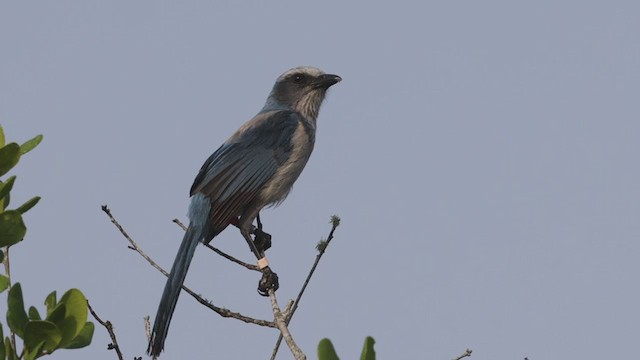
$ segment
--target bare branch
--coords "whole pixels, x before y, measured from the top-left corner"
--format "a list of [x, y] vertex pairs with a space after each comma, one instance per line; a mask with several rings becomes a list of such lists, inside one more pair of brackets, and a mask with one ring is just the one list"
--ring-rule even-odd
[[[318, 253], [306, 279], [294, 303], [290, 310], [286, 310], [286, 317], [285, 322], [287, 326], [290, 322], [292, 317], [297, 309], [306, 288], [310, 281], [310, 280], [314, 273], [319, 262], [331, 241], [334, 237], [334, 233], [336, 229], [340, 224], [340, 218], [336, 215], [332, 215], [330, 222], [332, 227], [326, 240], [320, 241], [317, 246]], [[283, 338], [282, 332], [279, 336], [272, 353], [271, 360], [275, 360], [275, 359]]]
[[285, 340], [291, 351], [293, 355], [296, 360], [306, 360], [306, 355], [302, 351], [297, 345], [288, 329], [285, 318], [284, 318], [278, 305], [274, 290], [269, 288], [269, 296], [271, 300], [274, 317], [274, 321], [280, 331], [281, 335]]
[[145, 333], [147, 338], [147, 342], [150, 342], [151, 340], [151, 329], [150, 316], [146, 315], [148, 316], [144, 316], [143, 319], [145, 327]]
[[286, 305], [284, 310], [283, 311], [283, 315], [285, 318], [285, 319], [289, 318], [291, 310], [294, 304], [294, 302], [293, 300], [289, 300]]
[[472, 350], [470, 349], [466, 349], [465, 352], [453, 359], [454, 360], [460, 360], [466, 357], [470, 357], [472, 354]]
[[179, 219], [175, 218], [176, 219], [171, 220], [179, 226], [185, 231], [187, 230], [187, 226], [184, 225]]
[[[217, 313], [222, 317], [233, 318], [244, 322], [262, 326], [275, 328], [276, 326], [274, 322], [249, 317], [236, 312], [233, 312], [227, 309], [221, 308], [214, 305], [211, 302], [197, 294], [189, 288], [184, 285], [181, 288], [203, 305]], [[128, 234], [113, 216], [107, 205], [102, 205], [102, 211], [105, 212], [111, 221], [130, 244], [129, 248], [135, 251], [145, 259], [150, 264], [164, 275], [168, 277], [168, 272], [161, 268], [154, 260], [150, 258]]]
[[111, 339], [111, 343], [106, 347], [110, 350], [115, 350], [119, 360], [124, 360], [123, 355], [117, 342], [116, 336], [112, 325], [110, 321], [103, 321], [95, 312], [87, 299], [87, 305], [89, 310], [92, 315], [101, 325], [105, 327], [108, 332]]

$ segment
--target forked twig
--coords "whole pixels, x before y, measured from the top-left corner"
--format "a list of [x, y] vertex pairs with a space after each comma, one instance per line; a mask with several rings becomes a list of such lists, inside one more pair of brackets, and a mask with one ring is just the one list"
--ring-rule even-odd
[[117, 354], [119, 360], [124, 360], [123, 355], [117, 342], [116, 336], [112, 325], [110, 321], [103, 321], [96, 313], [91, 306], [87, 299], [87, 305], [89, 310], [91, 314], [101, 325], [105, 327], [111, 339], [111, 343], [106, 347], [110, 350], [115, 350]]
[[306, 360], [306, 355], [302, 351], [297, 345], [287, 327], [287, 322], [284, 317], [278, 305], [277, 300], [275, 296], [275, 291], [272, 289], [267, 290], [272, 304], [272, 308], [274, 315], [274, 321], [280, 331], [280, 336], [284, 338], [293, 355], [296, 360]]
[[[340, 219], [337, 215], [333, 215], [330, 222], [332, 226], [331, 230], [326, 240], [320, 241], [316, 247], [318, 251], [315, 260], [295, 301], [292, 306], [290, 311], [287, 311], [285, 322], [286, 326], [289, 324], [299, 304], [308, 284], [316, 269], [316, 268], [326, 249], [333, 238], [335, 230], [340, 224]], [[279, 348], [283, 339], [283, 333], [281, 332], [274, 347], [271, 358], [271, 360], [275, 360]]]

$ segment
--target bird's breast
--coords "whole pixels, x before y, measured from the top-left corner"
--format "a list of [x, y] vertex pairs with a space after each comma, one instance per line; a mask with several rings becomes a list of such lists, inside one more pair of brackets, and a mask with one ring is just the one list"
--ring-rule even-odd
[[280, 165], [275, 173], [262, 190], [260, 195], [265, 205], [277, 205], [285, 199], [292, 187], [304, 168], [313, 150], [315, 139], [315, 130], [312, 124], [302, 121], [299, 121], [296, 129], [291, 139], [291, 152], [288, 158]]

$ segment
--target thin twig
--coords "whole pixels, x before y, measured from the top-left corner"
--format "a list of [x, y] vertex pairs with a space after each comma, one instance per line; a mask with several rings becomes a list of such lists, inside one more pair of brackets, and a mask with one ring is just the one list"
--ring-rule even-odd
[[[238, 259], [214, 247], [209, 244], [202, 244], [206, 247], [215, 252], [219, 255], [246, 268], [250, 270], [260, 271], [257, 265], [249, 264]], [[179, 226], [186, 232], [187, 228], [179, 219], [175, 219], [172, 221]]]
[[87, 299], [87, 305], [89, 310], [92, 315], [101, 325], [105, 327], [108, 332], [111, 339], [111, 343], [106, 347], [110, 350], [115, 350], [119, 360], [124, 360], [123, 355], [117, 342], [116, 336], [112, 325], [110, 321], [103, 321], [96, 313], [91, 306]]
[[472, 350], [470, 349], [466, 349], [464, 353], [453, 359], [454, 360], [460, 360], [466, 357], [470, 357], [472, 354]]
[[[5, 270], [6, 277], [8, 278], [8, 285], [6, 289], [11, 290], [12, 285], [11, 280], [10, 259], [9, 252], [10, 246], [7, 246], [2, 248], [3, 252], [4, 250], [4, 257], [2, 262], [3, 262]], [[12, 348], [17, 351], [15, 333], [14, 331], [11, 331], [10, 339]]]
[[[244, 322], [262, 326], [276, 328], [275, 322], [252, 318], [230, 310], [218, 307], [214, 305], [209, 301], [197, 294], [189, 288], [182, 284], [182, 289], [194, 298], [200, 303], [217, 313], [222, 317], [233, 318]], [[128, 234], [113, 216], [107, 205], [102, 205], [102, 209], [107, 215], [123, 236], [127, 239], [130, 244], [129, 248], [135, 251], [145, 259], [150, 264], [164, 275], [168, 276], [169, 274], [147, 255], [142, 250], [138, 245]]]
[[147, 316], [144, 316], [143, 319], [145, 327], [145, 333], [147, 338], [147, 342], [150, 342], [151, 340], [151, 327], [150, 318], [147, 314]]
[[285, 318], [285, 319], [289, 318], [291, 311], [292, 308], [294, 304], [294, 302], [293, 300], [289, 300], [286, 305], [284, 310], [283, 311], [283, 315]]
[[[326, 240], [320, 241], [317, 246], [318, 253], [307, 277], [290, 311], [286, 311], [287, 315], [285, 321], [288, 326], [299, 304], [309, 282], [314, 273], [319, 262], [332, 239], [333, 239], [335, 230], [340, 224], [340, 218], [336, 215], [332, 215], [331, 220], [332, 228]], [[272, 353], [271, 360], [275, 360], [275, 359], [283, 338], [282, 332], [279, 336]]]
[[297, 345], [288, 329], [286, 322], [278, 305], [277, 300], [275, 296], [275, 292], [273, 289], [269, 289], [268, 292], [271, 300], [273, 313], [274, 313], [274, 321], [280, 331], [281, 336], [284, 338], [293, 355], [296, 360], [306, 360], [306, 355], [302, 351]]

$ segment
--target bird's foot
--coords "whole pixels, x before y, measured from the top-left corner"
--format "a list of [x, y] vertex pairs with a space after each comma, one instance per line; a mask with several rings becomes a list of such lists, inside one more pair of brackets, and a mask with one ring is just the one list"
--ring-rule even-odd
[[258, 289], [258, 293], [262, 296], [269, 296], [268, 290], [273, 289], [275, 292], [279, 287], [279, 283], [277, 274], [275, 273], [267, 266], [261, 270], [263, 274], [262, 278], [260, 279]]
[[271, 235], [263, 231], [259, 228], [254, 229], [254, 241], [253, 241], [256, 247], [260, 252], [264, 252], [270, 248], [272, 244], [271, 239]]

